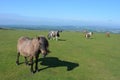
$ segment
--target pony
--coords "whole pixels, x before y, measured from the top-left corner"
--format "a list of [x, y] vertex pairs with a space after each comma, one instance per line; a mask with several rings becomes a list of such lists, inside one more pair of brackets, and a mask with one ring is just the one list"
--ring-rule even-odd
[[86, 38], [90, 38], [93, 34], [93, 32], [86, 32], [85, 35]]
[[106, 32], [106, 37], [110, 37], [110, 32]]
[[50, 31], [47, 36], [49, 40], [52, 39], [54, 40], [55, 38], [57, 42], [58, 38], [58, 37], [60, 37], [60, 34], [59, 33], [63, 31], [58, 31], [60, 30], [56, 31]]
[[[30, 66], [31, 64], [31, 69], [30, 69], [33, 74], [35, 72], [38, 71], [38, 58], [40, 53], [42, 53], [43, 57], [45, 57], [49, 52], [48, 48], [49, 44], [47, 40], [44, 36], [40, 36], [36, 38], [22, 37], [21, 36], [18, 40], [17, 47], [17, 57], [16, 64], [19, 65], [20, 64], [19, 61], [19, 56], [21, 55], [25, 58], [25, 62], [27, 66], [29, 64]], [[33, 69], [34, 62], [33, 61], [34, 57], [35, 59], [35, 64], [36, 62], [35, 67], [35, 71]], [[28, 63], [27, 58], [31, 59], [30, 60], [30, 62]]]

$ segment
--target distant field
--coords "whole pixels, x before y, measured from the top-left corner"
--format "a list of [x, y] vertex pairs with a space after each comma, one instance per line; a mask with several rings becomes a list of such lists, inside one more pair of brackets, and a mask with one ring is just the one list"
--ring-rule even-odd
[[[94, 36], [90, 39], [88, 39], [84, 38], [83, 33], [79, 32], [69, 31], [63, 31], [61, 34], [61, 38], [57, 41], [53, 40], [49, 40], [50, 47], [49, 47], [51, 52], [47, 57], [46, 59], [42, 59], [40, 54], [39, 65], [39, 67], [40, 71], [34, 74], [30, 74], [30, 66], [26, 66], [25, 64], [22, 64], [18, 66], [15, 64], [17, 52], [16, 54], [16, 48], [17, 40], [20, 36], [24, 36], [35, 37], [38, 35], [47, 35], [48, 31], [28, 30], [0, 30], [0, 80], [120, 80], [120, 34], [111, 34], [110, 38], [105, 37], [105, 33], [94, 33]], [[20, 56], [20, 62], [24, 62], [24, 58]]]

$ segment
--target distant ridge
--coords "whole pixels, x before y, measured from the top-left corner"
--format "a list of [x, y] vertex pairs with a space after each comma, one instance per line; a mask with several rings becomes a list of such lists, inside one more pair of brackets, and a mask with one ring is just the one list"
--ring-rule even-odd
[[0, 27], [0, 30], [7, 30], [9, 29], [5, 28]]
[[107, 27], [103, 27], [89, 26], [70, 26], [72, 25], [64, 26], [57, 26], [43, 25], [0, 25], [0, 29], [21, 29], [34, 30], [64, 30], [77, 31], [82, 31], [86, 30], [96, 32], [108, 32], [108, 31], [112, 33], [120, 33], [120, 28], [119, 27], [117, 28], [110, 27], [112, 28]]

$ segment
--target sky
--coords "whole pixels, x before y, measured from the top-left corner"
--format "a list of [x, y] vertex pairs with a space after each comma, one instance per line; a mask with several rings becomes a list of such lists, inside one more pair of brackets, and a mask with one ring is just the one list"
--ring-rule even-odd
[[103, 25], [120, 26], [120, 0], [0, 0], [0, 24], [37, 24], [45, 24], [46, 21], [46, 24], [53, 24], [60, 25], [58, 24], [69, 25], [67, 24], [74, 25]]

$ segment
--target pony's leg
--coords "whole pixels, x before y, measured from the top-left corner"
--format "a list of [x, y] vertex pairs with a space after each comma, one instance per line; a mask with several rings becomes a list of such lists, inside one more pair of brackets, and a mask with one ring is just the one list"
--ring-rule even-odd
[[88, 38], [86, 36], [85, 34], [85, 38]]
[[30, 57], [30, 59], [31, 69], [30, 69], [32, 73], [34, 73], [33, 68], [33, 57]]
[[38, 60], [39, 54], [38, 54], [34, 57], [36, 58], [35, 63], [36, 63], [35, 66], [35, 71], [38, 71]]
[[23, 57], [25, 58], [25, 64], [28, 65], [27, 57]]
[[19, 53], [18, 51], [17, 56], [16, 64], [19, 65], [19, 61], [20, 51]]
[[57, 42], [58, 38], [56, 35], [56, 40]]
[[54, 40], [54, 37], [52, 37], [52, 40]]

